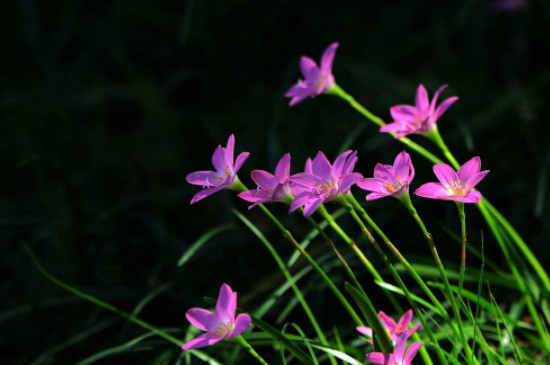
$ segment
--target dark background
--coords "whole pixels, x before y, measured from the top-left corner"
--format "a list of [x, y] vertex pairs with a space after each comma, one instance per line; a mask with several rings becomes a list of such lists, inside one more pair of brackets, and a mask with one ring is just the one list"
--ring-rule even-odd
[[[21, 245], [27, 244], [49, 270], [64, 281], [130, 312], [150, 292], [159, 291], [139, 315], [154, 325], [177, 328], [180, 337], [187, 326], [184, 314], [188, 307], [205, 305], [202, 296], [215, 297], [223, 281], [239, 292], [241, 307], [251, 310], [282, 280], [268, 253], [230, 210], [235, 206], [261, 228], [285, 257], [291, 249], [259, 212], [246, 210], [247, 205], [226, 190], [190, 207], [190, 199], [200, 188], [184, 182], [188, 172], [211, 169], [210, 154], [234, 132], [237, 152], [248, 151], [252, 154], [238, 175], [251, 188], [251, 169], [272, 170], [283, 153], [292, 152], [293, 173], [300, 171], [306, 158], [322, 149], [331, 160], [345, 147], [359, 150], [358, 171], [369, 177], [376, 162], [390, 163], [402, 147], [338, 99], [323, 95], [290, 108], [284, 93], [300, 77], [298, 63], [303, 53], [317, 60], [327, 45], [339, 41], [333, 70], [337, 83], [373, 112], [389, 122], [389, 106], [413, 103], [417, 85], [423, 82], [431, 96], [442, 83], [450, 84], [442, 98], [454, 95], [461, 97], [438, 122], [440, 131], [461, 164], [476, 154], [482, 158], [482, 168], [492, 170], [478, 188], [510, 219], [546, 268], [550, 264], [547, 186], [550, 152], [548, 127], [550, 2], [531, 0], [516, 12], [495, 11], [487, 1], [350, 1], [145, 1], [47, 2], [21, 0], [0, 5], [1, 43], [0, 76], [0, 235], [0, 362], [15, 364], [39, 363], [52, 364], [72, 363], [143, 334], [141, 329], [56, 287], [39, 274]], [[371, 215], [410, 255], [427, 256], [427, 249], [403, 209], [390, 199], [372, 204]], [[451, 265], [458, 260], [457, 247], [441, 227], [455, 229], [458, 225], [454, 206], [443, 202], [414, 200]], [[101, 360], [105, 363], [149, 363], [163, 356], [172, 362], [180, 352], [162, 340], [153, 338], [148, 341], [150, 348]], [[185, 266], [177, 267], [178, 259], [200, 236], [217, 226], [230, 224], [228, 230], [210, 240]], [[328, 327], [342, 316], [331, 311], [329, 294], [313, 291], [314, 308]], [[471, 240], [478, 246], [484, 225], [475, 207], [467, 207]], [[434, 179], [430, 164], [411, 152], [418, 173], [412, 188]], [[301, 239], [308, 229], [298, 216], [287, 216], [284, 206], [272, 208]], [[487, 233], [484, 247], [489, 258], [500, 264], [499, 250]], [[416, 135], [412, 138], [435, 152], [430, 142]], [[299, 310], [293, 320], [304, 322]], [[365, 192], [354, 190], [361, 200]]]

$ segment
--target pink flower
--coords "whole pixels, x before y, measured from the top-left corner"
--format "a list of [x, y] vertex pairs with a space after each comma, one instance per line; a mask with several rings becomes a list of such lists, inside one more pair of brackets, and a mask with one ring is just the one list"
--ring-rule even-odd
[[395, 139], [410, 134], [430, 134], [435, 128], [435, 124], [439, 118], [459, 97], [454, 96], [446, 99], [436, 108], [436, 103], [440, 94], [448, 85], [444, 85], [438, 88], [430, 104], [427, 92], [424, 86], [421, 83], [418, 87], [416, 95], [415, 106], [407, 105], [398, 105], [390, 108], [390, 112], [394, 121], [384, 126], [379, 130], [382, 132], [397, 132]]
[[235, 138], [232, 133], [228, 140], [226, 149], [220, 145], [215, 149], [212, 158], [212, 163], [216, 171], [199, 171], [191, 173], [186, 176], [186, 181], [191, 184], [201, 186], [205, 189], [195, 195], [191, 201], [192, 204], [222, 189], [231, 189], [237, 181], [237, 172], [249, 155], [249, 152], [243, 152], [239, 154], [234, 164], [234, 150]]
[[[410, 330], [408, 330], [412, 317], [412, 311], [410, 308], [399, 320], [397, 324], [392, 318], [388, 316], [382, 311], [379, 312], [378, 315], [383, 325], [388, 332], [391, 338], [393, 344], [395, 345], [403, 334], [408, 333], [410, 335], [414, 333], [420, 328], [421, 324], [419, 323]], [[372, 330], [370, 327], [362, 326], [357, 326], [356, 329], [361, 333], [367, 336], [373, 338]], [[366, 341], [373, 345], [372, 338]]]
[[251, 323], [251, 319], [249, 315], [245, 313], [241, 313], [235, 319], [237, 297], [237, 293], [232, 291], [229, 285], [223, 284], [220, 290], [216, 305], [215, 314], [203, 308], [192, 308], [187, 311], [186, 316], [190, 323], [201, 330], [206, 332], [183, 345], [182, 348], [185, 350], [210, 346], [224, 339], [234, 338], [247, 330]]
[[410, 157], [406, 151], [402, 151], [395, 159], [393, 165], [377, 164], [374, 170], [374, 178], [365, 178], [357, 181], [357, 186], [365, 190], [374, 192], [366, 195], [366, 200], [369, 201], [389, 196], [393, 196], [398, 198], [403, 195], [408, 193], [410, 184], [415, 175], [415, 171], [411, 161]]
[[480, 173], [481, 162], [479, 157], [474, 157], [463, 165], [456, 173], [453, 168], [446, 164], [440, 163], [433, 166], [433, 170], [440, 183], [431, 182], [420, 186], [415, 192], [416, 195], [428, 198], [446, 200], [453, 200], [465, 203], [478, 203], [481, 198], [481, 194], [477, 191], [471, 191], [489, 172], [489, 170], [481, 171]]
[[259, 204], [281, 201], [283, 202], [290, 201], [293, 197], [290, 188], [290, 154], [288, 153], [281, 158], [276, 167], [274, 175], [266, 171], [260, 170], [253, 170], [251, 173], [251, 177], [258, 186], [258, 189], [254, 190], [250, 190], [240, 193], [238, 196], [246, 201], [254, 203], [248, 208], [250, 209]]
[[306, 56], [302, 56], [300, 62], [301, 71], [305, 79], [303, 80], [298, 80], [298, 82], [288, 90], [285, 96], [292, 98], [289, 104], [291, 107], [308, 97], [313, 97], [327, 91], [335, 82], [332, 72], [332, 65], [335, 53], [339, 43], [333, 43], [325, 50], [321, 58], [320, 67], [318, 67], [315, 61]]
[[332, 166], [328, 160], [322, 152], [319, 152], [312, 162], [306, 162], [305, 172], [291, 176], [291, 182], [297, 185], [296, 190], [301, 189], [301, 192], [297, 192], [295, 200], [291, 204], [290, 212], [292, 212], [302, 205], [304, 208], [304, 216], [310, 216], [323, 203], [331, 200], [341, 194], [346, 194], [354, 183], [363, 176], [358, 173], [354, 173], [353, 169], [357, 161], [356, 152], [348, 150], [336, 158]]
[[412, 361], [416, 355], [419, 349], [423, 346], [423, 342], [413, 342], [408, 348], [406, 352], [405, 351], [406, 343], [411, 333], [405, 332], [400, 337], [395, 345], [394, 352], [390, 354], [386, 353], [376, 352], [367, 353], [366, 356], [369, 361], [374, 365], [410, 365]]

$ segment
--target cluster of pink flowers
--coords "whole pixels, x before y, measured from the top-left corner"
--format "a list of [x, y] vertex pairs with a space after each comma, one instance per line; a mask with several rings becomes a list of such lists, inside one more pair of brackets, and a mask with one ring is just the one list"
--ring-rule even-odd
[[[253, 170], [251, 176], [258, 188], [242, 192], [237, 196], [252, 203], [251, 208], [259, 204], [274, 202], [290, 203], [290, 213], [303, 206], [305, 216], [311, 216], [321, 204], [332, 201], [341, 195], [346, 195], [354, 184], [362, 189], [372, 192], [365, 197], [367, 201], [389, 196], [400, 198], [409, 194], [409, 190], [415, 171], [410, 157], [406, 151], [399, 153], [395, 159], [393, 165], [377, 164], [374, 170], [374, 178], [365, 178], [353, 170], [357, 162], [357, 152], [349, 150], [337, 156], [332, 165], [323, 152], [319, 152], [313, 160], [308, 159], [302, 172], [290, 176], [290, 153], [285, 154], [278, 163], [274, 174], [261, 170]], [[451, 166], [443, 163], [434, 165], [433, 170], [439, 181], [425, 184], [416, 189], [415, 194], [422, 197], [444, 200], [452, 200], [464, 203], [479, 203], [482, 194], [472, 189], [488, 174], [489, 170], [481, 171], [481, 162], [479, 157], [473, 157], [456, 172]], [[212, 158], [212, 162], [216, 171], [200, 171], [191, 173], [187, 177], [188, 182], [195, 185], [202, 185], [204, 189], [196, 194], [190, 202], [194, 203], [222, 189], [235, 189], [238, 181], [237, 172], [250, 153], [246, 152], [239, 154], [235, 163], [233, 162], [234, 144], [234, 136], [230, 135], [226, 149], [218, 145]]]
[[[394, 348], [393, 353], [371, 352], [366, 354], [367, 359], [374, 365], [410, 365], [423, 343], [421, 342], [414, 342], [405, 351], [407, 340], [420, 328], [421, 324], [419, 323], [409, 330], [410, 323], [412, 318], [412, 310], [407, 310], [397, 323], [392, 318], [388, 316], [381, 310], [378, 315], [384, 327], [391, 338]], [[355, 328], [361, 333], [369, 337], [367, 341], [371, 344], [375, 343], [372, 341], [373, 333], [371, 327], [359, 326]]]

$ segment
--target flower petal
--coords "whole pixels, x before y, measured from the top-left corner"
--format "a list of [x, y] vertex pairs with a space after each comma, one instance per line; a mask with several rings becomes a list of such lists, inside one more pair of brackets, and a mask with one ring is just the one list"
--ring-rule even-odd
[[479, 203], [479, 202], [481, 199], [481, 193], [478, 191], [472, 191], [464, 197], [455, 197], [452, 199], [465, 203]]
[[228, 139], [227, 145], [225, 149], [225, 165], [228, 166], [233, 166], [234, 158], [234, 151], [235, 139], [234, 134], [231, 134]]
[[396, 158], [393, 165], [393, 172], [394, 178], [399, 179], [399, 181], [403, 182], [407, 181], [409, 186], [415, 173], [410, 156], [406, 151], [401, 151]]
[[405, 132], [409, 130], [409, 128], [403, 122], [399, 121], [399, 122], [390, 123], [380, 128], [379, 132], [388, 132], [386, 133], [395, 132]]
[[385, 186], [386, 182], [385, 180], [378, 178], [363, 178], [356, 182], [356, 185], [360, 188], [368, 191], [379, 192], [383, 192], [383, 187]]
[[423, 346], [423, 342], [414, 342], [408, 348], [403, 360], [403, 365], [410, 365], [412, 361], [421, 347]]
[[305, 203], [304, 212], [304, 216], [307, 217], [313, 214], [317, 209], [323, 202], [324, 199], [320, 197], [316, 198], [310, 198], [306, 204]]
[[387, 354], [379, 352], [372, 352], [366, 354], [366, 358], [374, 365], [391, 365], [395, 364], [395, 358], [393, 354]]
[[360, 179], [363, 177], [360, 173], [352, 173], [346, 175], [340, 180], [339, 187], [336, 193], [336, 195], [340, 194], [341, 193], [346, 193], [351, 187], [354, 184]]
[[394, 121], [400, 121], [409, 122], [414, 120], [419, 114], [417, 108], [410, 105], [397, 105], [390, 108], [390, 113]]
[[276, 167], [274, 176], [278, 183], [284, 183], [288, 181], [290, 176], [290, 162], [291, 158], [290, 153], [286, 153], [279, 161]]
[[310, 58], [306, 56], [302, 56], [300, 60], [300, 69], [302, 73], [306, 80], [313, 78], [317, 78], [320, 72], [315, 61]]
[[260, 190], [254, 189], [255, 190], [250, 190], [242, 192], [238, 194], [238, 197], [246, 201], [253, 203], [255, 203], [248, 208], [250, 209], [257, 205], [257, 204], [261, 203], [265, 200], [270, 198], [271, 194], [264, 190]]
[[339, 44], [336, 42], [332, 44], [323, 52], [320, 63], [320, 70], [321, 74], [327, 76], [332, 74], [332, 65], [336, 50], [337, 49]]
[[430, 123], [428, 124], [433, 124], [439, 119], [452, 104], [458, 100], [458, 97], [454, 96], [449, 98], [448, 98], [441, 103], [437, 108], [430, 118]]
[[248, 152], [243, 152], [239, 154], [236, 160], [234, 168], [234, 174], [236, 175], [238, 171], [242, 166], [246, 159], [249, 157], [250, 153]]
[[457, 173], [458, 177], [463, 184], [467, 181], [474, 175], [480, 172], [481, 165], [481, 161], [479, 157], [475, 156], [460, 167]]
[[427, 198], [447, 200], [451, 200], [452, 198], [448, 196], [447, 191], [444, 186], [439, 183], [426, 183], [421, 186], [415, 190], [414, 194], [423, 197]]
[[323, 152], [319, 151], [314, 159], [313, 158], [312, 165], [312, 170], [313, 174], [321, 178], [321, 179], [326, 178], [330, 178], [331, 169], [331, 165], [327, 158], [326, 157]]
[[193, 204], [217, 192], [218, 191], [223, 189], [223, 187], [215, 187], [213, 188], [207, 188], [202, 190], [195, 194], [190, 203], [191, 204]]
[[343, 175], [347, 174], [352, 173], [353, 170], [358, 160], [357, 155], [357, 151], [353, 151], [351, 155], [349, 155], [342, 172]]
[[266, 171], [262, 170], [254, 170], [251, 172], [251, 176], [254, 182], [260, 187], [265, 190], [268, 190], [276, 188], [277, 182], [274, 176], [270, 173]]
[[334, 162], [331, 168], [331, 170], [330, 175], [334, 177], [335, 179], [339, 179], [342, 175], [342, 173], [346, 160], [347, 156], [353, 151], [349, 150], [348, 150], [339, 155]]
[[468, 190], [470, 190], [474, 188], [490, 171], [491, 170], [484, 170], [470, 177], [465, 183], [465, 185], [467, 185]]
[[372, 329], [370, 327], [364, 326], [358, 326], [357, 325], [356, 330], [365, 335], [369, 337], [372, 337], [373, 335]]
[[230, 338], [233, 338], [241, 334], [249, 328], [251, 324], [251, 318], [248, 314], [244, 313], [241, 313], [236, 317], [235, 322], [234, 328]]
[[385, 312], [381, 311], [379, 311], [378, 315], [382, 323], [388, 332], [394, 332], [397, 325], [395, 321], [390, 317], [385, 314]]
[[216, 305], [216, 315], [219, 320], [223, 322], [232, 321], [234, 320], [235, 314], [237, 297], [237, 293], [232, 291], [231, 287], [227, 284], [223, 284], [220, 290]]
[[429, 101], [428, 94], [425, 88], [422, 84], [420, 84], [417, 89], [415, 104], [418, 111], [422, 114], [426, 114], [428, 111], [430, 106]]
[[399, 320], [397, 324], [397, 327], [401, 327], [404, 330], [408, 330], [409, 325], [412, 318], [412, 309], [408, 309]]
[[216, 177], [219, 175], [213, 171], [197, 171], [191, 173], [186, 176], [186, 181], [191, 184], [196, 185], [207, 187], [215, 185]]
[[193, 339], [182, 346], [183, 351], [184, 350], [195, 349], [210, 346], [222, 340], [222, 337], [216, 335], [212, 333], [205, 333]]
[[186, 317], [191, 324], [203, 331], [208, 331], [216, 326], [217, 322], [216, 316], [211, 312], [205, 309], [201, 308], [190, 308], [186, 313]]
[[455, 184], [457, 182], [458, 178], [457, 174], [453, 168], [446, 164], [442, 163], [438, 163], [433, 166], [433, 171], [436, 176], [441, 183], [446, 186]]
[[440, 94], [441, 94], [444, 89], [448, 87], [448, 85], [446, 84], [444, 84], [435, 92], [432, 100], [430, 104], [429, 113], [431, 115], [433, 115], [435, 110], [436, 104]]
[[375, 166], [374, 171], [374, 178], [380, 179], [385, 181], [386, 182], [393, 180], [394, 171], [393, 170], [393, 166], [391, 165], [383, 164], [379, 163]]
[[212, 156], [211, 161], [216, 171], [220, 171], [224, 169], [227, 165], [226, 163], [225, 152], [226, 154], [225, 149], [220, 145], [218, 145], [215, 150]]
[[374, 192], [375, 193], [371, 193], [366, 196], [366, 200], [369, 201], [375, 200], [386, 197], [390, 196], [390, 194]]

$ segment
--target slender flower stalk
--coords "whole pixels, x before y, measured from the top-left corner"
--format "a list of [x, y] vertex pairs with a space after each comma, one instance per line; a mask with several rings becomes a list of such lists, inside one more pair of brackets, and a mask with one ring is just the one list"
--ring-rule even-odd
[[260, 364], [265, 365], [269, 365], [254, 349], [242, 336], [237, 336], [235, 339], [238, 343], [250, 353]]
[[464, 203], [460, 202], [456, 202], [459, 217], [461, 225], [461, 256], [460, 267], [459, 278], [458, 293], [460, 298], [462, 294], [466, 263], [466, 247], [467, 243], [466, 224], [465, 212], [464, 207]]

